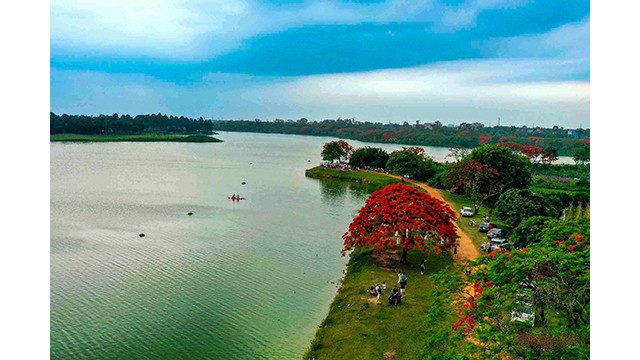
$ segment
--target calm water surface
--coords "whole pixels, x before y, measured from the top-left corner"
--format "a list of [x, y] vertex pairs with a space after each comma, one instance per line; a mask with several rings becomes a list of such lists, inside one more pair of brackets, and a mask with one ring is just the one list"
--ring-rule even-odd
[[[51, 280], [51, 357], [58, 359], [224, 358], [237, 359], [256, 359], [299, 358], [310, 342], [332, 299], [346, 259], [340, 256], [341, 235], [366, 198], [367, 190], [338, 182], [326, 182], [305, 178], [303, 170], [319, 162], [319, 151], [327, 139], [277, 135], [227, 133], [219, 136], [226, 142], [217, 144], [134, 143], [51, 144]], [[233, 203], [226, 196], [241, 193], [247, 200]]]
[[[179, 359], [202, 358], [239, 359], [279, 359], [300, 358], [329, 307], [346, 260], [339, 255], [342, 244], [341, 235], [368, 195], [367, 189], [337, 181], [322, 181], [305, 178], [304, 170], [319, 163], [321, 146], [331, 138], [222, 132], [218, 137], [226, 142], [215, 144], [142, 143], [98, 143], [76, 144], [50, 143], [51, 205], [50, 277], [51, 357], [55, 359]], [[448, 151], [444, 148], [425, 148], [436, 160], [443, 161]], [[233, 202], [226, 197], [237, 192], [246, 197], [245, 201]], [[381, 145], [387, 150], [400, 149], [400, 145]], [[366, 144], [355, 141], [349, 141], [355, 148]]]

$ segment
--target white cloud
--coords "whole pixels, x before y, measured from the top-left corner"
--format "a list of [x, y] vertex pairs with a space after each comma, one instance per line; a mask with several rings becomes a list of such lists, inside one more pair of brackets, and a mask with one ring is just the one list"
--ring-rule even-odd
[[143, 56], [191, 61], [208, 58], [242, 46], [243, 41], [256, 35], [272, 33], [289, 28], [307, 25], [332, 24], [386, 23], [408, 21], [425, 21], [434, 22], [437, 28], [444, 31], [451, 31], [473, 25], [477, 14], [483, 10], [505, 5], [503, 1], [477, 1], [457, 7], [449, 7], [432, 0], [413, 1], [403, 0], [391, 0], [375, 4], [329, 1], [307, 1], [300, 4], [267, 5], [254, 0], [134, 0], [110, 0], [106, 1], [84, 0], [52, 0], [50, 5], [51, 27], [51, 47], [54, 53], [63, 52], [95, 52], [119, 56]]
[[[532, 60], [494, 60], [449, 62], [413, 68], [356, 73], [309, 76], [293, 78], [265, 78], [246, 75], [210, 74], [199, 84], [177, 85], [140, 75], [112, 75], [67, 71], [52, 71], [52, 92], [57, 94], [51, 101], [52, 111], [73, 113], [126, 112], [132, 113], [165, 112], [194, 116], [233, 118], [262, 119], [307, 117], [313, 119], [352, 117], [360, 120], [401, 122], [414, 120], [451, 122], [476, 121], [489, 123], [501, 116], [503, 124], [575, 127], [579, 124], [589, 125], [590, 88], [587, 82], [558, 81], [552, 82], [514, 81], [523, 70], [552, 71], [558, 64], [552, 60]], [[75, 84], [72, 91], [64, 87]]]

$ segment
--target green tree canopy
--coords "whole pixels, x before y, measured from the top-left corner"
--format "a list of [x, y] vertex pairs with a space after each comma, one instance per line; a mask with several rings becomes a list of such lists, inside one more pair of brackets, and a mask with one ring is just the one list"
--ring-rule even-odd
[[590, 161], [590, 151], [588, 147], [584, 146], [577, 149], [573, 151], [572, 156], [573, 157], [575, 162], [579, 164], [584, 164]]
[[500, 179], [500, 183], [504, 185], [505, 189], [515, 188], [520, 189], [525, 189], [530, 185], [532, 166], [530, 162], [526, 157], [519, 155], [513, 150], [505, 146], [497, 145], [483, 145], [473, 149], [464, 160], [472, 160], [482, 164], [485, 164], [499, 172]]
[[545, 231], [550, 221], [553, 221], [553, 218], [544, 216], [534, 216], [524, 220], [514, 229], [510, 239], [509, 239], [513, 246], [519, 249], [541, 242]]
[[380, 148], [365, 147], [357, 149], [350, 155], [349, 160], [349, 164], [356, 167], [365, 167], [386, 168], [386, 164], [390, 156], [387, 152]]
[[341, 145], [341, 144], [336, 141], [325, 143], [323, 149], [321, 153], [323, 160], [328, 161], [334, 161], [340, 159], [346, 155], [345, 151]]
[[547, 216], [547, 205], [544, 198], [533, 193], [529, 190], [510, 189], [501, 194], [495, 205], [494, 211], [498, 217], [506, 222], [513, 227], [517, 227], [523, 220], [533, 216]]
[[385, 166], [394, 174], [404, 176], [419, 180], [426, 180], [435, 175], [438, 170], [438, 165], [430, 158], [420, 154], [412, 149], [416, 148], [410, 148], [400, 151], [396, 151], [391, 154]]
[[[455, 328], [474, 340], [468, 342], [467, 352], [471, 351], [482, 359], [505, 358], [549, 359], [556, 358], [588, 358], [590, 330], [590, 236], [588, 218], [573, 222], [563, 222], [552, 220], [553, 224], [543, 231], [542, 240], [525, 249], [510, 252], [497, 250], [471, 264], [473, 268], [471, 276], [463, 277], [457, 272], [442, 272], [436, 275], [436, 285], [440, 290], [440, 304], [454, 303], [462, 295], [463, 304], [458, 312], [459, 320], [453, 324]], [[514, 320], [511, 314], [518, 309], [522, 309], [523, 303], [530, 304], [536, 316], [533, 325]]]

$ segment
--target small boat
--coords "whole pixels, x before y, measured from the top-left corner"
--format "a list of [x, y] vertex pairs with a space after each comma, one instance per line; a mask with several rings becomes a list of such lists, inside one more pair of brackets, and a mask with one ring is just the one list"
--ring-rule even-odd
[[245, 200], [247, 198], [241, 197], [234, 197], [230, 196], [227, 198], [235, 201], [241, 200]]

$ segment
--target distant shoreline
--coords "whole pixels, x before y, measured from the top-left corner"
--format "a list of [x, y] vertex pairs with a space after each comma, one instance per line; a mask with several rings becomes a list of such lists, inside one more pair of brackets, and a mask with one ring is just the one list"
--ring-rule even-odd
[[160, 135], [152, 134], [130, 135], [92, 135], [70, 134], [55, 134], [50, 136], [50, 142], [177, 142], [200, 143], [212, 143], [223, 142], [220, 139], [204, 135], [190, 135], [186, 136], [182, 135]]

